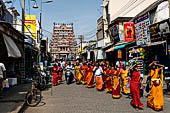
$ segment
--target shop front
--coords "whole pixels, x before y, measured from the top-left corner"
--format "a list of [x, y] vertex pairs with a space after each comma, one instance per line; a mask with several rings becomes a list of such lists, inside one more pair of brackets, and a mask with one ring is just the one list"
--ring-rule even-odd
[[8, 84], [13, 85], [17, 84], [17, 78], [23, 78], [25, 77], [24, 58], [24, 37], [20, 32], [16, 30], [8, 23], [4, 22], [0, 22], [0, 52], [1, 50], [0, 57], [0, 62], [4, 63], [7, 71], [7, 77], [11, 82]]

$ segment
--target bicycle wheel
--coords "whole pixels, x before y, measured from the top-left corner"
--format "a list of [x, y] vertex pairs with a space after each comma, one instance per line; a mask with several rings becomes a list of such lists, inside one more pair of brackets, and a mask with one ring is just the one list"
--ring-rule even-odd
[[26, 104], [29, 106], [34, 107], [38, 105], [41, 101], [42, 95], [41, 96], [41, 91], [37, 89], [33, 89], [33, 90], [28, 92], [26, 95]]

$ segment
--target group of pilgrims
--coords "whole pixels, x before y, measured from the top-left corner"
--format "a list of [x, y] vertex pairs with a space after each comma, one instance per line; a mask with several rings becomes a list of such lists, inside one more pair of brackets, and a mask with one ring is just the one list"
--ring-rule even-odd
[[[77, 61], [74, 67], [74, 73], [76, 84], [81, 85], [79, 84], [87, 85], [87, 88], [96, 88], [98, 92], [99, 91], [104, 91], [107, 93], [112, 94], [112, 99], [117, 99], [121, 98], [121, 94], [128, 95], [129, 98], [132, 98], [131, 102], [130, 102], [133, 107], [137, 110], [145, 108], [144, 107], [140, 100], [141, 95], [142, 97], [141, 90], [143, 90], [143, 77], [141, 77], [141, 73], [138, 70], [136, 62], [132, 65], [130, 67], [124, 64], [123, 63], [118, 66], [119, 65], [111, 65], [108, 61], [92, 62], [81, 62]], [[163, 110], [164, 103], [163, 100], [163, 90], [162, 86], [163, 82], [163, 67], [165, 66], [158, 64], [158, 62], [157, 61], [153, 61], [149, 66], [149, 73], [147, 83], [149, 83], [151, 88], [148, 95], [147, 102], [147, 106], [151, 108], [156, 111], [160, 111]], [[58, 83], [62, 81], [62, 70], [61, 65], [59, 62], [58, 64], [54, 64], [53, 69], [53, 85], [57, 85]]]

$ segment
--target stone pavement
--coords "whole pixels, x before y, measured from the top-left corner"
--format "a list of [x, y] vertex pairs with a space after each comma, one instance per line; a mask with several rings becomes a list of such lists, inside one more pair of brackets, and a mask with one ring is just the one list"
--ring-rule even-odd
[[[52, 89], [46, 90], [48, 91], [43, 91], [43, 99], [41, 103], [36, 107], [30, 107], [26, 109], [25, 113], [158, 113], [151, 109], [146, 106], [146, 104], [147, 98], [145, 97], [141, 98], [141, 100], [144, 105], [144, 110], [142, 110], [136, 111], [130, 104], [131, 100], [124, 95], [122, 95], [121, 99], [112, 99], [112, 97], [110, 94], [106, 94], [104, 91], [100, 92], [96, 91], [95, 87], [91, 89], [86, 88], [86, 86], [82, 85], [76, 85], [75, 83], [70, 85], [62, 84], [58, 86], [53, 86]], [[165, 96], [165, 102], [164, 111], [158, 112], [161, 113], [170, 113], [170, 109], [169, 105], [170, 101], [170, 96]]]
[[4, 92], [4, 97], [0, 99], [0, 113], [18, 113], [18, 112], [22, 106], [24, 102], [25, 96], [25, 95], [30, 88], [31, 90], [31, 83], [26, 83], [28, 84], [23, 84], [17, 85], [9, 89], [8, 91]]

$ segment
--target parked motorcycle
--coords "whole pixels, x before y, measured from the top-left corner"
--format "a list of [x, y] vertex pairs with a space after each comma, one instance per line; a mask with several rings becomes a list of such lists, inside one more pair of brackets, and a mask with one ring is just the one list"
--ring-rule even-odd
[[46, 87], [47, 82], [46, 81], [46, 76], [47, 76], [45, 72], [40, 70], [39, 68], [38, 70], [35, 77], [34, 76], [35, 82], [35, 87], [40, 90], [44, 90]]
[[167, 91], [169, 91], [170, 93], [170, 70], [169, 72], [168, 67], [165, 67], [165, 71], [164, 75], [165, 79], [165, 83], [167, 84]]
[[73, 82], [74, 78], [74, 76], [71, 70], [69, 68], [67, 71], [66, 69], [65, 75], [65, 79], [67, 84], [71, 84]]

